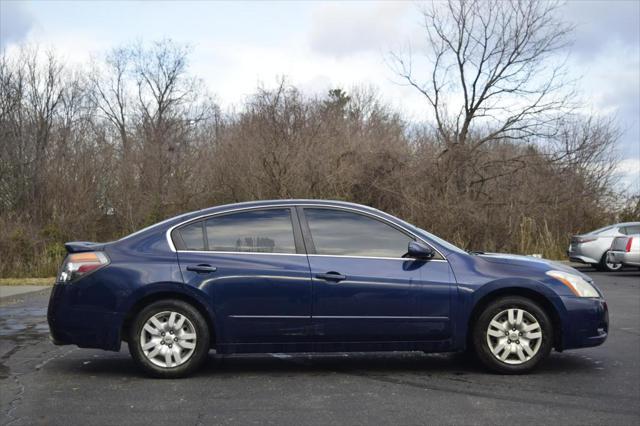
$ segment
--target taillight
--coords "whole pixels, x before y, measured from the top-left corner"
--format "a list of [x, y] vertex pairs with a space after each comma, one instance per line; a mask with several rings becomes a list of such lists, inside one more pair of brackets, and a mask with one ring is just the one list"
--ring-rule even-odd
[[633, 238], [631, 237], [629, 237], [627, 241], [626, 247], [625, 250], [626, 252], [630, 252], [631, 250], [632, 242]]
[[597, 237], [577, 237], [575, 241], [579, 244], [591, 242], [597, 240]]
[[61, 268], [57, 281], [60, 283], [68, 283], [88, 274], [108, 264], [110, 259], [102, 252], [83, 252], [81, 253], [73, 253], [67, 256]]

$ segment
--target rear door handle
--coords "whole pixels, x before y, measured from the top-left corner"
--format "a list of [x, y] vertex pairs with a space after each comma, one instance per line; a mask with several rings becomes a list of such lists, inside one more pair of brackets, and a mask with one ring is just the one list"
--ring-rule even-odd
[[211, 265], [207, 264], [201, 264], [197, 265], [191, 265], [187, 266], [186, 270], [198, 273], [210, 273], [214, 272], [218, 269], [217, 268]]
[[333, 281], [338, 282], [346, 279], [347, 277], [337, 272], [332, 271], [326, 273], [316, 274], [316, 278], [323, 279], [329, 281]]

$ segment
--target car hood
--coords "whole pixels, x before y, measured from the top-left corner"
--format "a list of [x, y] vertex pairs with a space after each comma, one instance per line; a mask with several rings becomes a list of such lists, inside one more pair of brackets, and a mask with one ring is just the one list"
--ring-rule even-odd
[[581, 276], [584, 279], [591, 282], [591, 278], [572, 267], [563, 263], [551, 260], [529, 256], [511, 254], [493, 253], [482, 253], [477, 256], [488, 262], [518, 266], [529, 268], [534, 268], [548, 270], [557, 270]]

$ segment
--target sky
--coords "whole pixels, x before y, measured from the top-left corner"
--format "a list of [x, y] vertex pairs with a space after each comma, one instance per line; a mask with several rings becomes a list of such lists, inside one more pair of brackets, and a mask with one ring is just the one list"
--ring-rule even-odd
[[[188, 2], [82, 1], [26, 1], [0, 0], [0, 47], [10, 51], [21, 43], [35, 43], [54, 48], [70, 64], [80, 65], [112, 48], [136, 41], [151, 41], [167, 38], [191, 45], [190, 72], [204, 80], [208, 88], [223, 107], [239, 105], [261, 85], [268, 87], [276, 84], [278, 78], [286, 76], [289, 82], [309, 94], [322, 94], [335, 87], [371, 86], [377, 89], [381, 97], [410, 120], [423, 120], [430, 115], [426, 102], [415, 90], [400, 84], [389, 63], [389, 52], [424, 43], [424, 30], [421, 26], [420, 5], [415, 2], [344, 1], [340, 2], [219, 2], [197, 1]], [[572, 78], [578, 78], [579, 93], [586, 110], [598, 114], [614, 116], [623, 133], [615, 149], [619, 160], [620, 189], [640, 193], [640, 0], [569, 0], [560, 8], [561, 17], [575, 26], [567, 65]]]

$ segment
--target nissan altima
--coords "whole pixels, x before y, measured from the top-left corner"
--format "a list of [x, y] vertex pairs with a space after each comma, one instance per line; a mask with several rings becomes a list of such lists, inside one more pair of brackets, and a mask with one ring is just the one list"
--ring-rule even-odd
[[608, 310], [603, 295], [588, 276], [562, 264], [530, 257], [466, 252], [426, 231], [379, 210], [351, 203], [313, 200], [275, 200], [220, 206], [177, 216], [110, 243], [70, 242], [65, 245], [68, 253], [62, 265], [49, 301], [48, 320], [53, 343], [117, 351], [125, 341], [136, 364], [152, 377], [186, 377], [204, 363], [211, 348], [220, 354], [289, 352], [376, 351], [474, 352], [486, 367], [498, 373], [525, 373], [542, 363], [553, 348], [558, 351], [603, 344], [608, 334]]

